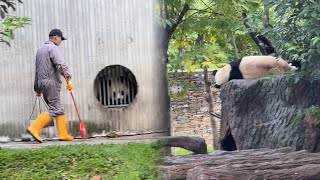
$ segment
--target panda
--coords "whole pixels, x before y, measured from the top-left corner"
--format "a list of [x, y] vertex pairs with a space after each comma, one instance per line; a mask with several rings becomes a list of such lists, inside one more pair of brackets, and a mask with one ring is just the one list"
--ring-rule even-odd
[[293, 59], [288, 62], [290, 66], [294, 66], [295, 67], [299, 70], [301, 69], [302, 65], [302, 60], [300, 59]]
[[[212, 72], [215, 77], [215, 83], [214, 87], [219, 88], [224, 84], [233, 79], [256, 79], [264, 76], [269, 73], [272, 68], [280, 68], [280, 70], [284, 70], [290, 67], [287, 61], [281, 58], [279, 58], [272, 56], [266, 56], [260, 55], [262, 56], [246, 56], [241, 59], [231, 62], [222, 68], [221, 68]], [[282, 73], [284, 72], [279, 72]]]

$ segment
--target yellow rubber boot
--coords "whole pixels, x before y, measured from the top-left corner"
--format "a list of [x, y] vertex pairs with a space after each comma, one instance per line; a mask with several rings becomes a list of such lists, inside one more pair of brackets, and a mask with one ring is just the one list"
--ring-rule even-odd
[[30, 135], [32, 135], [34, 139], [40, 143], [42, 143], [43, 140], [42, 139], [39, 135], [39, 131], [47, 124], [51, 121], [51, 117], [47, 114], [44, 112], [42, 112], [35, 120], [27, 130]]
[[66, 119], [66, 115], [60, 115], [56, 117], [57, 127], [59, 135], [59, 140], [64, 141], [72, 141], [74, 139], [73, 136], [68, 135], [67, 130]]

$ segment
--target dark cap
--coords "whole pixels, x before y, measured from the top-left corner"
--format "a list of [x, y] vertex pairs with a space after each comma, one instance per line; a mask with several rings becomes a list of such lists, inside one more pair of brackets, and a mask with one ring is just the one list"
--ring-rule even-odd
[[67, 40], [63, 35], [60, 29], [52, 29], [49, 34], [49, 36], [60, 36], [62, 40]]

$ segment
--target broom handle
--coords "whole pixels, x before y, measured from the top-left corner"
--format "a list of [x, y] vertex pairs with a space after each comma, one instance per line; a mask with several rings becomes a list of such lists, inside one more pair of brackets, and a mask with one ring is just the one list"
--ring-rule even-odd
[[[71, 96], [76, 110], [79, 120], [80, 123], [82, 123], [82, 121], [80, 117], [80, 113], [79, 113], [77, 105], [73, 95], [72, 91], [70, 91]], [[63, 71], [64, 79], [65, 79], [67, 84], [68, 84], [68, 80], [65, 73], [64, 69], [61, 67], [62, 71]]]
[[82, 121], [80, 117], [80, 112], [79, 114], [78, 107], [77, 106], [72, 92], [70, 91], [71, 96], [73, 100], [76, 111], [79, 119], [79, 122], [82, 123]]

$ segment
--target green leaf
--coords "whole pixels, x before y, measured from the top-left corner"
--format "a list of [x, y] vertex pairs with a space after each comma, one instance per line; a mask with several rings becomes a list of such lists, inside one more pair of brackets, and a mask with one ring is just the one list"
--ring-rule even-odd
[[166, 26], [167, 24], [170, 28], [172, 25], [172, 24], [170, 20], [165, 20]]
[[318, 37], [315, 37], [311, 39], [312, 45], [313, 46], [315, 47], [320, 41], [320, 36], [316, 36]]
[[31, 24], [29, 23], [31, 19], [30, 18], [20, 17], [12, 16], [8, 16], [8, 17], [4, 19], [2, 23], [0, 25], [0, 34], [2, 37], [0, 36], [1, 40], [0, 42], [6, 43], [6, 44], [10, 46], [9, 42], [8, 41], [3, 39], [4, 37], [7, 39], [13, 39], [15, 38], [14, 34], [14, 30], [24, 27], [26, 25]]
[[0, 43], [4, 43], [8, 46], [11, 47], [11, 46], [9, 42], [2, 39], [0, 39]]
[[245, 35], [249, 32], [246, 31], [236, 30], [235, 33], [237, 35]]

